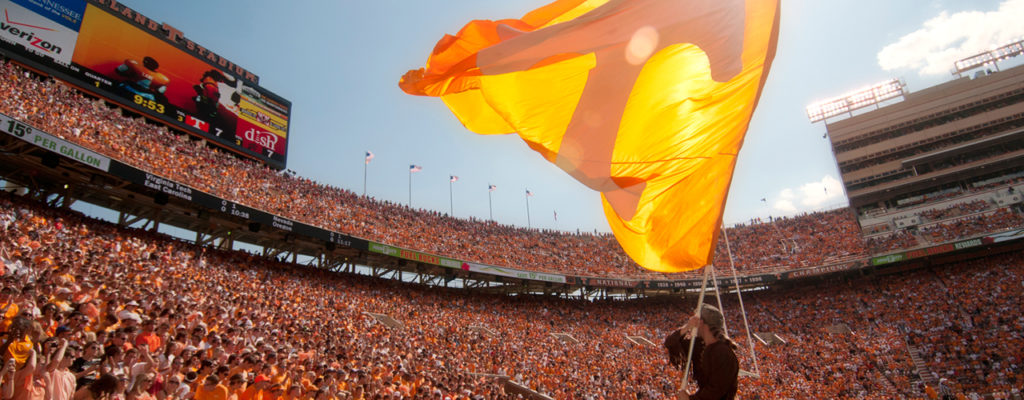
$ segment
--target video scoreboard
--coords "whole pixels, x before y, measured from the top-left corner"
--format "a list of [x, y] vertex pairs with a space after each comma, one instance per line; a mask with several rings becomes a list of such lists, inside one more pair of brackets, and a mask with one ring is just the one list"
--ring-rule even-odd
[[0, 51], [14, 59], [135, 110], [264, 162], [278, 169], [285, 168], [291, 103], [260, 86], [258, 76], [228, 59], [190, 40], [180, 31], [168, 24], [155, 21], [113, 0], [0, 0], [3, 14], [0, 24]]

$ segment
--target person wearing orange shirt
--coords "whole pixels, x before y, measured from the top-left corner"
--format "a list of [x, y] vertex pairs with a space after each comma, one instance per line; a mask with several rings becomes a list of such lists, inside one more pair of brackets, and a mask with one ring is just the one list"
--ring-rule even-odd
[[270, 386], [270, 379], [264, 375], [257, 375], [254, 380], [253, 384], [248, 386], [239, 397], [239, 400], [264, 400], [264, 394], [267, 393]]
[[198, 386], [195, 391], [194, 400], [227, 400], [229, 396], [229, 389], [224, 385], [220, 384], [219, 378], [214, 374], [210, 374], [203, 380], [203, 384]]
[[238, 374], [232, 374], [228, 379], [228, 383], [227, 387], [229, 391], [228, 400], [239, 400], [246, 389], [244, 381], [242, 375]]
[[155, 320], [149, 319], [143, 322], [141, 326], [142, 332], [135, 337], [134, 342], [137, 346], [141, 346], [146, 345], [151, 353], [155, 353], [162, 347], [163, 341], [155, 332]]
[[6, 332], [14, 319], [18, 314], [20, 310], [19, 306], [15, 304], [14, 299], [16, 292], [12, 287], [6, 286], [0, 289], [0, 312], [3, 316], [3, 321], [0, 325], [0, 331]]

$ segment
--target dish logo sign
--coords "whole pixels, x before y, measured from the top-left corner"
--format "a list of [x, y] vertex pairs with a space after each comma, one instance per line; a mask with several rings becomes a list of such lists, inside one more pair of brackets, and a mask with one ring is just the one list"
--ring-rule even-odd
[[243, 136], [246, 141], [255, 143], [267, 149], [275, 150], [280, 139], [278, 136], [270, 132], [263, 131], [256, 128], [250, 128], [244, 132]]
[[235, 135], [236, 143], [248, 150], [270, 157], [276, 153], [283, 156], [285, 154], [286, 142], [285, 138], [263, 128], [242, 118], [239, 118]]
[[69, 65], [75, 44], [77, 40], [77, 31], [71, 29], [10, 1], [0, 1], [3, 6], [3, 14], [0, 23], [0, 38], [7, 42], [23, 47], [29, 52], [49, 58], [62, 65]]

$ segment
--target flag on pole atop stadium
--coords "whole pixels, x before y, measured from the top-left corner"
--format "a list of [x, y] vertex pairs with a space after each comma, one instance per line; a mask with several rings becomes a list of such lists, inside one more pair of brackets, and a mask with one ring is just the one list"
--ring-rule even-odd
[[488, 188], [490, 192], [496, 191], [497, 187], [496, 185], [488, 185]]
[[370, 162], [375, 156], [371, 151], [366, 151], [365, 154], [365, 164], [369, 164]]
[[450, 182], [454, 182], [458, 181], [459, 177], [454, 175], [450, 175]]
[[422, 167], [418, 165], [410, 165], [410, 169], [409, 167], [410, 172], [418, 172], [422, 170]]
[[688, 271], [708, 265], [713, 254], [736, 159], [776, 51], [779, 20], [779, 0], [557, 0], [515, 19], [469, 21], [457, 34], [441, 37], [421, 69], [407, 71], [398, 84], [408, 94], [440, 97], [467, 129], [482, 134], [516, 133], [534, 150], [591, 189], [600, 192], [608, 223], [626, 253], [647, 269], [664, 272]]
[[531, 197], [535, 195], [531, 192], [531, 191], [527, 189], [525, 193], [527, 195], [525, 196]]

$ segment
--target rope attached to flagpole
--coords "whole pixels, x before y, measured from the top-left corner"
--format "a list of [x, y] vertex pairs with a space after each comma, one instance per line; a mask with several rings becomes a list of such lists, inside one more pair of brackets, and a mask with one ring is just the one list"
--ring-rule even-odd
[[[690, 341], [687, 361], [682, 378], [682, 385], [681, 390], [686, 390], [688, 385], [688, 378], [693, 352], [695, 345], [695, 341], [697, 334], [697, 327], [692, 327], [690, 334]], [[699, 313], [703, 305], [707, 282], [710, 271], [713, 269], [713, 265], [710, 264], [704, 267], [704, 274], [698, 300], [698, 302], [695, 313]]]
[[740, 289], [736, 270], [728, 236], [728, 235], [723, 225], [722, 230], [726, 243], [727, 252], [729, 256], [730, 264], [732, 271], [734, 283], [739, 301], [739, 303], [747, 336], [747, 340], [750, 350], [750, 355], [753, 361], [756, 376], [760, 378], [760, 374], [757, 359], [746, 313]]

